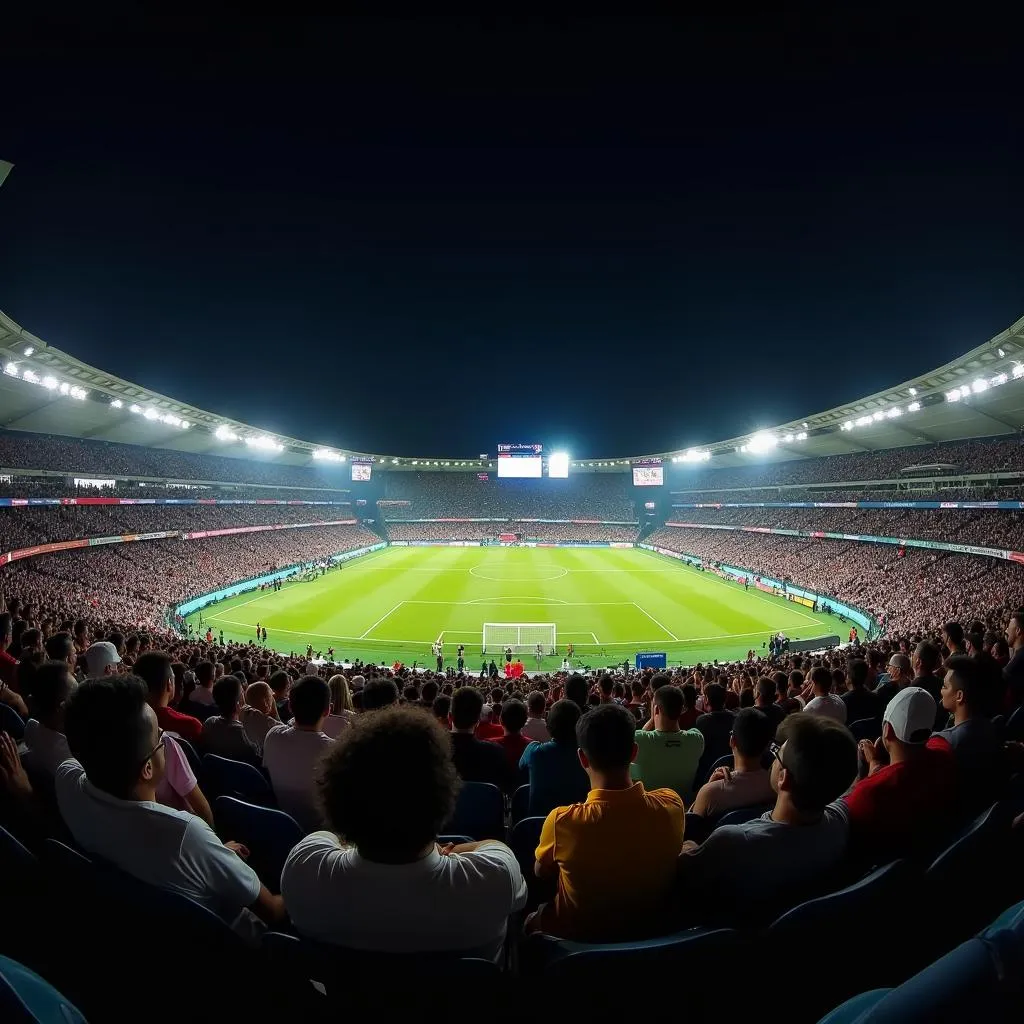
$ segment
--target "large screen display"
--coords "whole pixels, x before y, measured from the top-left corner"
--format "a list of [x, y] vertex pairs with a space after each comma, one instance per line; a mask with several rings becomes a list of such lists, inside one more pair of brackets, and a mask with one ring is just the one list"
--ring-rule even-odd
[[497, 448], [497, 462], [498, 478], [542, 478], [542, 456], [543, 446], [539, 444], [499, 444]]
[[354, 482], [367, 482], [371, 480], [372, 470], [372, 464], [368, 463], [361, 463], [353, 462], [351, 465], [351, 480]]
[[633, 482], [634, 486], [662, 486], [664, 482], [663, 475], [664, 471], [663, 466], [649, 465], [633, 467]]

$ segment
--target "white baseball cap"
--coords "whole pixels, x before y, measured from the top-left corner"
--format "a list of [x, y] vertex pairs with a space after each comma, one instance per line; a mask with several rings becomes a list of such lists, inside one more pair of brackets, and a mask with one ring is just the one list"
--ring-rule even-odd
[[86, 651], [85, 655], [89, 676], [93, 678], [102, 676], [108, 666], [120, 663], [121, 659], [113, 643], [105, 641], [94, 642]]
[[920, 687], [910, 686], [897, 692], [887, 706], [883, 716], [883, 723], [889, 723], [899, 741], [910, 743], [923, 743], [928, 739], [933, 728], [936, 716], [936, 702], [928, 691]]

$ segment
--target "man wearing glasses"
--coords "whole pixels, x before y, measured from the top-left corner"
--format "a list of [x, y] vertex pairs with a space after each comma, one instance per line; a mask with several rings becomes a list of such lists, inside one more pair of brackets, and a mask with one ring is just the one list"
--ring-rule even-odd
[[850, 786], [857, 774], [857, 746], [848, 730], [831, 718], [795, 712], [779, 726], [777, 741], [769, 746], [773, 759], [770, 778], [776, 801], [773, 810], [746, 824], [717, 827], [703, 844], [685, 843], [678, 863], [685, 907], [691, 908], [694, 920], [701, 923], [742, 918], [754, 921], [770, 919], [775, 912], [798, 901], [802, 895], [835, 870], [846, 853], [849, 814], [839, 798]]
[[271, 894], [244, 860], [249, 852], [238, 843], [222, 843], [205, 821], [188, 811], [172, 809], [157, 802], [157, 788], [165, 770], [164, 737], [147, 699], [147, 686], [135, 676], [110, 676], [85, 682], [70, 696], [65, 713], [65, 734], [75, 759], [63, 761], [56, 772], [55, 787], [59, 810], [77, 845], [143, 882], [185, 894], [222, 916], [248, 939], [260, 929], [250, 910], [268, 923], [285, 919], [282, 897]]

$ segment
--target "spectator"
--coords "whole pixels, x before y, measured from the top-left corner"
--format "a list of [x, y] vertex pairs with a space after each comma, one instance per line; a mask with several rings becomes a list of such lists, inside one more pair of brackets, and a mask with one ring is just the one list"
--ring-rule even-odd
[[268, 681], [273, 693], [276, 707], [276, 717], [283, 723], [290, 722], [292, 715], [289, 700], [289, 694], [292, 683], [292, 677], [285, 670], [278, 670], [271, 675]]
[[291, 725], [280, 725], [270, 730], [266, 736], [263, 748], [263, 761], [281, 809], [292, 816], [305, 831], [312, 831], [322, 824], [322, 813], [315, 796], [314, 783], [322, 756], [333, 742], [321, 730], [330, 707], [330, 693], [327, 683], [317, 676], [307, 675], [296, 682], [290, 693], [290, 703], [294, 718]]
[[[709, 780], [699, 791], [690, 810], [695, 814], [710, 818], [718, 817], [734, 809], [772, 803], [774, 798], [770, 771], [762, 767], [762, 761], [775, 735], [775, 729], [765, 714], [758, 708], [740, 710], [736, 715], [730, 740], [734, 761], [733, 768], [723, 767], [715, 769]], [[770, 684], [774, 690], [772, 680], [763, 680]]]
[[105, 641], [99, 641], [90, 645], [85, 652], [85, 657], [88, 673], [88, 678], [93, 679], [114, 675], [118, 671], [116, 667], [122, 661], [114, 645]]
[[285, 917], [283, 902], [267, 890], [244, 861], [248, 851], [238, 843], [222, 843], [208, 824], [188, 811], [171, 809], [158, 803], [156, 792], [163, 769], [166, 739], [147, 700], [146, 684], [131, 675], [88, 680], [74, 692], [67, 705], [65, 720], [68, 744], [76, 759], [66, 761], [57, 769], [56, 792], [59, 809], [77, 844], [88, 853], [100, 857], [143, 882], [188, 895], [227, 919], [241, 934], [251, 938], [258, 929], [247, 907], [266, 922], [281, 922]]
[[511, 699], [504, 702], [501, 708], [500, 717], [503, 733], [502, 737], [494, 741], [504, 753], [506, 764], [506, 776], [505, 789], [511, 793], [519, 785], [519, 766], [522, 755], [531, 741], [521, 734], [527, 720], [527, 708], [520, 700]]
[[521, 734], [530, 741], [545, 742], [550, 739], [550, 734], [546, 724], [545, 712], [546, 704], [544, 693], [535, 690], [529, 694], [527, 701], [528, 718]]
[[457, 773], [463, 780], [488, 783], [503, 787], [506, 781], [506, 762], [504, 753], [495, 743], [477, 739], [475, 733], [483, 706], [483, 699], [478, 691], [471, 687], [461, 687], [453, 693], [451, 703], [452, 734], [451, 739], [454, 763]]
[[704, 750], [698, 769], [696, 778], [701, 783], [705, 780], [713, 763], [721, 757], [729, 754], [731, 734], [734, 722], [734, 713], [725, 709], [725, 688], [715, 682], [705, 686], [705, 701], [710, 710], [696, 719], [695, 728], [704, 736]]
[[202, 723], [195, 717], [178, 712], [169, 705], [175, 691], [171, 657], [163, 651], [150, 651], [138, 657], [133, 668], [134, 674], [145, 682], [148, 692], [147, 701], [153, 709], [162, 729], [177, 734], [193, 744], [199, 744], [202, 734]]
[[1020, 609], [1010, 616], [1005, 633], [1005, 638], [1009, 649], [1010, 657], [1002, 670], [1003, 679], [1008, 691], [1010, 706], [1014, 708], [1024, 703], [1024, 609]]
[[13, 618], [9, 612], [0, 613], [0, 683], [3, 687], [12, 688], [11, 693], [16, 681], [17, 659], [7, 652], [13, 640]]
[[335, 674], [329, 679], [328, 684], [331, 695], [331, 711], [324, 723], [324, 732], [333, 739], [338, 738], [354, 719], [355, 715], [346, 677], [341, 674]]
[[431, 710], [433, 715], [445, 729], [450, 729], [451, 724], [450, 721], [451, 697], [444, 694], [440, 694], [434, 699]]
[[887, 667], [887, 672], [881, 679], [875, 691], [879, 706], [880, 712], [884, 712], [886, 705], [899, 690], [912, 684], [913, 674], [911, 659], [903, 653], [893, 653], [890, 658]]
[[843, 725], [847, 719], [847, 708], [843, 700], [837, 695], [831, 692], [833, 683], [832, 675], [826, 667], [818, 666], [812, 670], [810, 675], [813, 697], [807, 704], [804, 710], [808, 714], [828, 717]]
[[362, 708], [364, 712], [376, 710], [398, 704], [399, 700], [399, 693], [397, 685], [390, 679], [373, 679], [362, 688]]
[[271, 687], [265, 682], [254, 682], [245, 689], [245, 702], [240, 714], [240, 718], [247, 737], [259, 752], [261, 757], [266, 736], [270, 730], [282, 724], [276, 716], [277, 707]]
[[684, 708], [684, 699], [680, 688], [668, 684], [668, 675], [660, 674], [652, 679], [651, 686], [655, 687], [652, 705], [652, 717], [635, 735], [636, 754], [631, 771], [632, 778], [643, 783], [648, 791], [672, 789], [682, 798], [692, 791], [694, 780], [704, 748], [704, 736], [698, 729], [680, 730], [679, 718]]
[[677, 793], [664, 789], [646, 792], [642, 782], [632, 782], [629, 767], [636, 752], [634, 715], [616, 704], [605, 704], [583, 716], [576, 727], [580, 761], [589, 776], [591, 789], [586, 802], [553, 809], [545, 820], [536, 852], [535, 872], [539, 878], [557, 878], [558, 888], [554, 901], [541, 907], [527, 922], [528, 929], [579, 941], [614, 941], [659, 934], [666, 926], [676, 863], [683, 839], [684, 807]]
[[947, 659], [945, 676], [941, 691], [944, 710], [952, 716], [953, 725], [931, 736], [927, 744], [930, 748], [943, 747], [951, 749], [956, 767], [956, 781], [962, 815], [969, 818], [978, 814], [997, 799], [1000, 785], [1005, 776], [1001, 745], [997, 729], [985, 712], [988, 699], [988, 692], [981, 665], [973, 657], [955, 656]]
[[47, 656], [50, 660], [64, 662], [73, 675], [77, 664], [77, 658], [72, 637], [70, 633], [63, 631], [52, 635], [45, 641], [45, 649]]
[[948, 716], [941, 704], [941, 683], [938, 673], [942, 672], [942, 656], [937, 646], [927, 641], [922, 641], [916, 647], [911, 659], [912, 667], [915, 673], [912, 685], [925, 689], [932, 697], [936, 707], [936, 716], [933, 728], [937, 730], [944, 729], [948, 723]]
[[862, 740], [858, 746], [868, 764], [868, 776], [857, 783], [845, 800], [849, 815], [851, 850], [855, 857], [871, 864], [881, 864], [897, 858], [931, 850], [948, 831], [954, 811], [955, 789], [954, 764], [949, 749], [926, 746], [935, 718], [935, 705], [931, 695], [921, 687], [909, 686], [899, 691], [888, 704], [883, 716], [882, 735], [878, 741]]
[[775, 701], [777, 693], [776, 683], [770, 678], [761, 676], [757, 681], [755, 689], [755, 698], [754, 707], [762, 712], [770, 724], [773, 737], [778, 726], [786, 716], [786, 711]]
[[577, 704], [582, 716], [588, 709], [588, 703], [589, 687], [585, 678], [578, 673], [573, 673], [565, 682], [565, 698]]
[[436, 844], [437, 833], [453, 814], [458, 784], [447, 737], [440, 725], [416, 709], [392, 707], [361, 718], [345, 731], [324, 760], [318, 782], [330, 831], [313, 832], [290, 852], [282, 874], [282, 893], [296, 929], [305, 936], [349, 948], [392, 953], [453, 952], [495, 960], [501, 956], [508, 917], [525, 906], [527, 890], [515, 855], [502, 843], [490, 840], [441, 849]]
[[64, 661], [51, 661], [43, 664], [36, 672], [32, 697], [33, 716], [26, 722], [23, 742], [25, 748], [20, 758], [31, 778], [52, 786], [59, 765], [71, 756], [64, 730], [65, 704], [78, 685]]
[[217, 704], [212, 692], [215, 676], [214, 665], [208, 661], [202, 661], [195, 668], [196, 686], [185, 700], [180, 705], [183, 712], [189, 714], [202, 722], [218, 713]]
[[530, 790], [528, 814], [533, 817], [546, 816], [553, 808], [586, 800], [590, 787], [590, 781], [578, 758], [576, 736], [576, 728], [581, 716], [578, 705], [573, 700], [563, 699], [555, 703], [549, 712], [547, 722], [551, 735], [550, 741], [533, 743], [523, 752], [519, 768], [528, 770]]
[[718, 826], [700, 848], [687, 842], [679, 863], [683, 903], [692, 919], [700, 922], [762, 920], [795, 903], [833, 873], [845, 855], [849, 821], [844, 803], [835, 802], [855, 778], [857, 766], [856, 744], [849, 732], [832, 718], [802, 713], [790, 714], [780, 725], [776, 742], [769, 746], [773, 756], [771, 783], [776, 796], [775, 807], [760, 818], [741, 825]]
[[258, 767], [261, 763], [260, 751], [247, 735], [240, 718], [243, 701], [243, 687], [237, 676], [227, 675], [214, 682], [212, 692], [218, 714], [207, 718], [203, 725], [201, 743], [204, 750], [208, 753], [233, 760], [248, 763]]
[[852, 659], [847, 663], [846, 680], [846, 692], [840, 696], [846, 707], [846, 722], [851, 723], [865, 719], [880, 719], [881, 712], [877, 695], [868, 689], [869, 667], [868, 663], [861, 659]]
[[685, 706], [684, 710], [679, 719], [679, 727], [684, 730], [694, 728], [700, 713], [697, 708], [697, 689], [695, 685], [691, 683], [685, 683], [681, 688], [684, 698]]

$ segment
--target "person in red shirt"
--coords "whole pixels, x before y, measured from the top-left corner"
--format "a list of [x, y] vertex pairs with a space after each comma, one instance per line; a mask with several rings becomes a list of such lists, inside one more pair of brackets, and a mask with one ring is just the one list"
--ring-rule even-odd
[[852, 855], [872, 864], [882, 864], [898, 858], [933, 849], [946, 835], [957, 819], [955, 762], [949, 749], [926, 746], [936, 716], [936, 705], [933, 697], [922, 687], [910, 686], [898, 691], [885, 709], [880, 741], [861, 740], [859, 748], [868, 766], [868, 776], [857, 783], [845, 798], [850, 820], [850, 847]]
[[485, 704], [481, 707], [480, 719], [473, 733], [478, 740], [490, 741], [500, 739], [504, 734], [504, 730], [500, 724], [494, 720], [493, 705]]
[[169, 706], [174, 693], [174, 676], [171, 656], [161, 651], [149, 651], [138, 658], [132, 671], [146, 683], [148, 694], [147, 701], [153, 709], [161, 729], [177, 734], [193, 744], [199, 744], [202, 733], [202, 723], [195, 717], [183, 714]]
[[0, 702], [7, 704], [11, 707], [24, 719], [28, 719], [28, 709], [20, 695], [15, 689], [18, 666], [17, 660], [8, 653], [7, 649], [13, 640], [13, 616], [6, 612], [0, 615]]
[[526, 705], [518, 699], [504, 701], [500, 714], [503, 735], [493, 741], [504, 751], [508, 770], [507, 792], [513, 792], [519, 782], [519, 764], [523, 753], [532, 741], [522, 735], [522, 730], [526, 723], [528, 715]]

